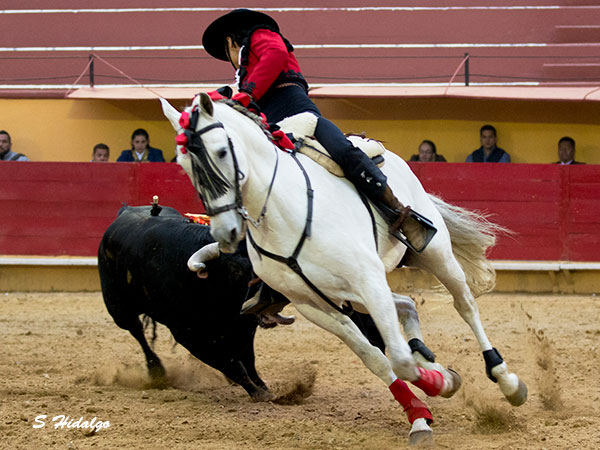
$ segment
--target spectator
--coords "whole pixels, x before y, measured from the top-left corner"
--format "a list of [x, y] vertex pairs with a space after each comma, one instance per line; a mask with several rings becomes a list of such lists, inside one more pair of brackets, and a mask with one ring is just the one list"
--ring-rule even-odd
[[483, 125], [480, 130], [480, 137], [481, 147], [473, 152], [467, 157], [466, 162], [493, 162], [508, 163], [511, 161], [510, 156], [506, 151], [496, 146], [497, 140], [497, 136], [496, 129], [491, 125]]
[[105, 144], [101, 143], [94, 145], [93, 151], [92, 158], [91, 162], [108, 162], [109, 160], [109, 151], [110, 153], [109, 147]]
[[29, 161], [29, 159], [24, 155], [20, 153], [16, 153], [11, 150], [12, 145], [11, 138], [8, 132], [4, 130], [0, 130], [0, 161]]
[[558, 143], [558, 151], [559, 161], [556, 162], [556, 164], [566, 165], [579, 164], [586, 164], [584, 163], [575, 161], [575, 141], [572, 137], [565, 136], [560, 139]]
[[154, 148], [149, 145], [149, 136], [146, 130], [140, 128], [135, 130], [132, 135], [131, 142], [131, 150], [123, 150], [117, 161], [132, 162], [165, 162], [162, 150]]
[[427, 162], [446, 162], [444, 156], [437, 154], [437, 150], [435, 145], [432, 141], [428, 140], [424, 140], [419, 146], [418, 153], [411, 156], [410, 161]]

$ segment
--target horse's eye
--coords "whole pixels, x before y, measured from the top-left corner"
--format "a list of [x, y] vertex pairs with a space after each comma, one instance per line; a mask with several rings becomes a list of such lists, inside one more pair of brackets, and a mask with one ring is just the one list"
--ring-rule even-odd
[[223, 149], [217, 152], [217, 157], [220, 159], [224, 159], [227, 154], [227, 150]]

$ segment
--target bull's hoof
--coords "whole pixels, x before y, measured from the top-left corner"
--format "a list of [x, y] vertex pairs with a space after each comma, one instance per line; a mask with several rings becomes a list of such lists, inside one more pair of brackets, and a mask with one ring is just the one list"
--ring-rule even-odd
[[505, 396], [511, 405], [516, 406], [520, 406], [525, 403], [527, 399], [528, 391], [526, 384], [523, 381], [519, 380], [518, 388], [513, 394]]
[[169, 387], [169, 382], [167, 378], [168, 377], [152, 377], [147, 387], [150, 389], [165, 389]]
[[148, 387], [152, 389], [166, 389], [169, 385], [165, 369], [159, 361], [158, 363], [151, 363], [148, 369], [150, 380]]
[[427, 423], [426, 419], [416, 419], [413, 424], [411, 430], [409, 434], [409, 446], [416, 446], [427, 447], [433, 445], [433, 434], [432, 430]]
[[250, 395], [253, 402], [267, 402], [273, 400], [273, 395], [269, 390], [257, 389], [256, 391], [251, 394]]
[[462, 378], [457, 372], [450, 368], [447, 368], [446, 370], [450, 377], [451, 381], [451, 386], [449, 386], [447, 390], [444, 391], [439, 395], [445, 398], [450, 398], [458, 391], [462, 384]]

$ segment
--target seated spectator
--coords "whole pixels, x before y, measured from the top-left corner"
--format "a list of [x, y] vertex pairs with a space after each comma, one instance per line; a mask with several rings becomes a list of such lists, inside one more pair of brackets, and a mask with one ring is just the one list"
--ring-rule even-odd
[[92, 158], [91, 162], [108, 162], [109, 160], [109, 147], [105, 144], [101, 143], [94, 145], [93, 151]]
[[8, 132], [4, 130], [0, 130], [0, 161], [30, 161], [24, 154], [13, 152], [11, 149], [12, 145], [11, 138]]
[[435, 145], [432, 141], [428, 140], [424, 140], [419, 146], [418, 153], [411, 156], [410, 161], [427, 162], [446, 162], [444, 156], [437, 154], [437, 150]]
[[491, 125], [483, 125], [480, 130], [480, 139], [481, 147], [473, 152], [467, 157], [466, 162], [493, 162], [508, 163], [511, 161], [510, 156], [506, 151], [496, 146], [497, 140], [497, 136], [496, 129]]
[[560, 139], [558, 143], [558, 154], [559, 160], [555, 164], [567, 165], [578, 164], [586, 164], [584, 163], [575, 161], [575, 142], [573, 138], [566, 136]]
[[132, 149], [128, 150], [123, 150], [117, 161], [132, 162], [165, 162], [162, 150], [154, 148], [149, 145], [149, 136], [146, 130], [140, 128], [135, 130], [132, 135], [131, 142]]

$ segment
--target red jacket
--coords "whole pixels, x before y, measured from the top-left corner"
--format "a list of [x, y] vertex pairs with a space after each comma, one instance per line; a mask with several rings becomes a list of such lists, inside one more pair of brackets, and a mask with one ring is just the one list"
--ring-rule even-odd
[[308, 86], [300, 71], [300, 67], [293, 53], [293, 47], [277, 32], [263, 28], [259, 28], [249, 34], [249, 39], [247, 38], [242, 51], [239, 75], [239, 90], [248, 93], [257, 102], [271, 87], [275, 87], [280, 84], [292, 82], [298, 84], [307, 90]]

